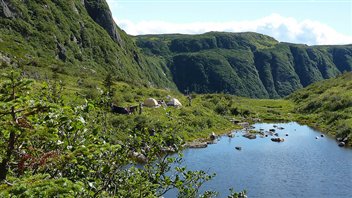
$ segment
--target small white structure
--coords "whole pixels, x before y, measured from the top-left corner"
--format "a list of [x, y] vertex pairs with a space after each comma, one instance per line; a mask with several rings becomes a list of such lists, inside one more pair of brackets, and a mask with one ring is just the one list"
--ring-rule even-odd
[[169, 106], [179, 107], [182, 106], [182, 105], [178, 99], [174, 98], [173, 98], [166, 104]]
[[158, 104], [157, 100], [156, 100], [153, 98], [149, 98], [145, 100], [143, 105], [147, 107], [154, 107], [158, 106]]

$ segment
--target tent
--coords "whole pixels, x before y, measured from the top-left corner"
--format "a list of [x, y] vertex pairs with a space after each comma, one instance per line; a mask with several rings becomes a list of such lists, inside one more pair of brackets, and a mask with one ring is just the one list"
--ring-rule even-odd
[[173, 106], [177, 107], [182, 106], [182, 105], [178, 99], [174, 98], [173, 98], [166, 104], [169, 106]]
[[149, 98], [144, 101], [144, 106], [149, 107], [153, 107], [158, 106], [158, 104], [157, 100], [156, 100], [152, 98]]

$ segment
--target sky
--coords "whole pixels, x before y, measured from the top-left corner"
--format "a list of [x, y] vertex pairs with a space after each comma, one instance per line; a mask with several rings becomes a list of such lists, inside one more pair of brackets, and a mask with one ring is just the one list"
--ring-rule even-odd
[[343, 44], [352, 44], [352, 0], [107, 0], [116, 23], [129, 34], [133, 35], [150, 34], [180, 33], [187, 34], [199, 34], [211, 31], [242, 32], [257, 32], [271, 36], [282, 42], [302, 43], [310, 45]]

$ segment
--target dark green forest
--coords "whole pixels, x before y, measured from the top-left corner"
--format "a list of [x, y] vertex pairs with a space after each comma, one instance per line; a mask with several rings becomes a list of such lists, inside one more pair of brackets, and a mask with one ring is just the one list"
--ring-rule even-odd
[[307, 86], [315, 82], [334, 77], [340, 74], [348, 71], [352, 71], [352, 46], [348, 45], [344, 46], [309, 46], [301, 44], [281, 43], [268, 36], [250, 32], [242, 33], [211, 32], [200, 35], [148, 35], [135, 37], [137, 45], [143, 49], [144, 53], [155, 59], [159, 59], [165, 62], [171, 71], [172, 77], [179, 90], [184, 93], [190, 92], [203, 93], [228, 93], [241, 96], [259, 98], [279, 98], [287, 96], [296, 90]]

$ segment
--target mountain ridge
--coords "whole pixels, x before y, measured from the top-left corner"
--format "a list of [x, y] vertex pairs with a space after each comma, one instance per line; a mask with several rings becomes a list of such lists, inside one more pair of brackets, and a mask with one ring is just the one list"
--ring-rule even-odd
[[[145, 54], [163, 60], [168, 66], [172, 74], [172, 77], [181, 92], [191, 92], [202, 93], [223, 92], [247, 97], [268, 98], [278, 98], [287, 96], [296, 90], [309, 85], [315, 82], [333, 77], [346, 71], [352, 71], [352, 45], [310, 46], [303, 44], [295, 44], [280, 42], [271, 37], [261, 34], [251, 32], [243, 33], [213, 32], [209, 32], [204, 34], [196, 35], [169, 34], [163, 35], [144, 35], [134, 37], [138, 46], [143, 50]], [[195, 80], [190, 80], [187, 76], [187, 72], [191, 72]], [[205, 80], [209, 79], [209, 75], [213, 77], [212, 82]]]
[[14, 65], [24, 69], [29, 77], [44, 79], [48, 69], [55, 68], [59, 73], [84, 79], [88, 76], [100, 79], [107, 74], [112, 74], [114, 79], [141, 86], [171, 89], [177, 89], [183, 93], [193, 92], [198, 93], [228, 93], [241, 96], [257, 98], [279, 98], [287, 96], [296, 90], [321, 80], [330, 78], [352, 69], [352, 45], [334, 46], [312, 46], [279, 42], [273, 38], [265, 35], [252, 32], [235, 33], [221, 32], [210, 32], [199, 35], [170, 34], [158, 35], [129, 36], [115, 24], [108, 6], [105, 0], [70, 0], [65, 2], [44, 0], [40, 1], [0, 0], [0, 60], [3, 65]]

